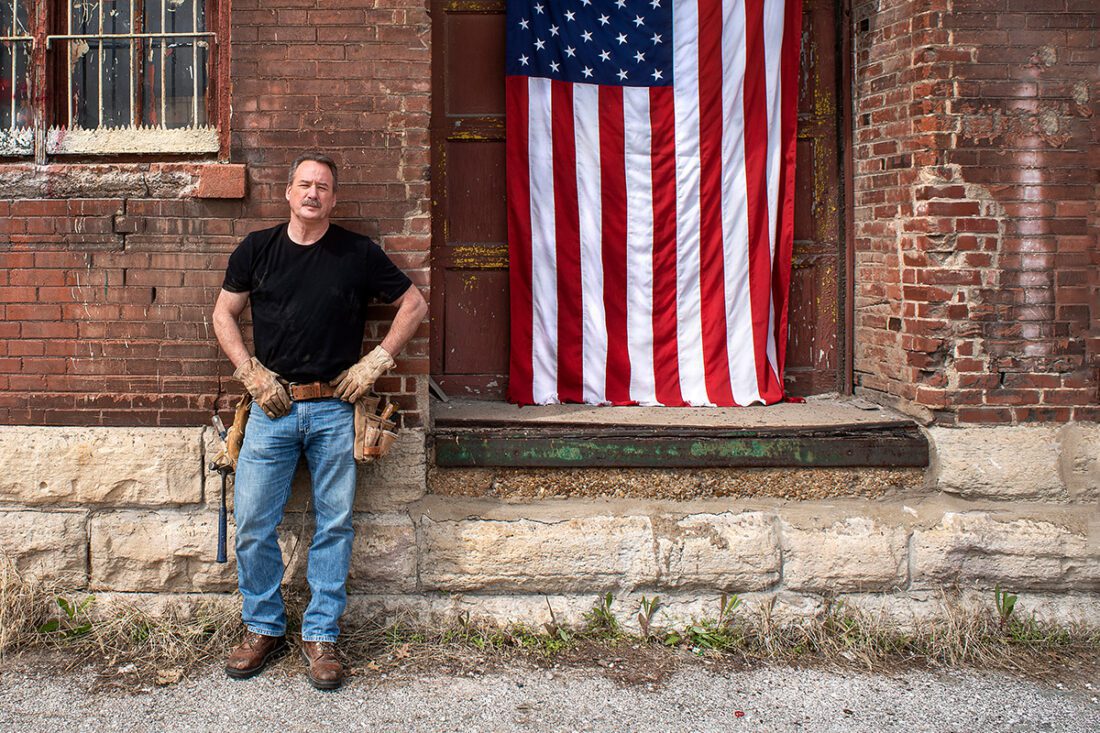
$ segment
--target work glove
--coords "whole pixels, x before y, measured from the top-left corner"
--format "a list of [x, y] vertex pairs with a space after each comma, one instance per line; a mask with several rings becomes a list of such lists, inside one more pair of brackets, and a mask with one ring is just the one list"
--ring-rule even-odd
[[233, 376], [243, 384], [267, 416], [273, 419], [288, 414], [291, 407], [291, 400], [285, 388], [278, 380], [276, 374], [261, 364], [256, 357], [252, 358], [238, 367]]
[[391, 355], [382, 346], [378, 346], [349, 369], [343, 372], [330, 382], [335, 388], [335, 395], [346, 402], [354, 403], [371, 389], [378, 378], [394, 367], [395, 363]]

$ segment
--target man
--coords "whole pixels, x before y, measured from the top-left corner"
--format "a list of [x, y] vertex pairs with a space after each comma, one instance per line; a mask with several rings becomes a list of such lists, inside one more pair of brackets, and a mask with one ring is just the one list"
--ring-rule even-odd
[[[268, 661], [285, 649], [286, 615], [280, 587], [284, 569], [276, 535], [299, 457], [304, 451], [311, 475], [316, 528], [308, 556], [307, 580], [312, 594], [302, 622], [302, 649], [314, 687], [334, 690], [343, 680], [343, 668], [336, 653], [338, 621], [346, 605], [346, 583], [353, 537], [352, 508], [357, 476], [353, 453], [354, 402], [394, 365], [393, 359], [411, 338], [428, 309], [422, 295], [373, 241], [329, 222], [336, 200], [337, 166], [329, 157], [313, 153], [300, 156], [291, 166], [285, 196], [290, 208], [290, 222], [248, 235], [231, 256], [212, 319], [219, 342], [254, 401], [236, 470], [234, 508], [239, 588], [243, 598], [244, 641], [228, 656], [226, 671], [231, 678], [247, 678], [260, 672]], [[367, 308], [372, 296], [399, 306], [383, 342], [361, 359]], [[251, 300], [255, 356], [248, 352], [239, 327], [239, 316]]]

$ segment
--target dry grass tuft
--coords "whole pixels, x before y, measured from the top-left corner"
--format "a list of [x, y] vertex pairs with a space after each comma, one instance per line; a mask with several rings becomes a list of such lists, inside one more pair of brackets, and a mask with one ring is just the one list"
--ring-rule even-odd
[[137, 677], [154, 672], [161, 681], [177, 681], [187, 670], [222, 656], [240, 634], [239, 609], [230, 604], [199, 600], [191, 609], [169, 608], [154, 613], [125, 602], [113, 600], [110, 609], [97, 609], [95, 596], [89, 593], [66, 591], [20, 573], [11, 560], [0, 553], [0, 660], [27, 650], [50, 650], [62, 653], [62, 667], [70, 669], [90, 663], [97, 665], [124, 665]]
[[[771, 602], [750, 609], [734, 596], [720, 597], [713, 617], [662, 626], [658, 598], [641, 601], [642, 635], [629, 635], [615, 618], [609, 596], [599, 597], [579, 628], [550, 623], [539, 629], [518, 625], [503, 627], [476, 623], [465, 613], [446, 626], [425, 628], [404, 617], [345, 622], [341, 647], [355, 674], [433, 671], [445, 673], [480, 672], [520, 658], [539, 664], [613, 668], [622, 681], [653, 681], [677, 666], [699, 658], [745, 666], [766, 663], [823, 665], [881, 671], [918, 666], [1000, 670], [1032, 677], [1087, 676], [1100, 674], [1100, 628], [1064, 628], [1040, 622], [1014, 608], [1015, 596], [999, 592], [986, 603], [964, 603], [959, 596], [944, 594], [933, 617], [902, 626], [895, 621], [833, 600], [814, 618], [778, 620]], [[98, 608], [94, 595], [64, 591], [21, 574], [12, 562], [0, 553], [0, 661], [22, 650], [54, 651], [53, 669], [92, 664], [108, 677], [124, 669], [132, 682], [172, 684], [197, 667], [220, 661], [240, 637], [239, 606], [223, 598], [197, 601], [188, 608], [171, 607], [154, 612], [112, 598], [110, 608]], [[288, 637], [297, 638], [305, 602], [302, 590], [287, 590]]]
[[46, 609], [53, 596], [45, 585], [23, 575], [16, 567], [13, 561], [4, 554], [0, 552], [0, 662], [35, 636], [35, 631], [46, 619]]

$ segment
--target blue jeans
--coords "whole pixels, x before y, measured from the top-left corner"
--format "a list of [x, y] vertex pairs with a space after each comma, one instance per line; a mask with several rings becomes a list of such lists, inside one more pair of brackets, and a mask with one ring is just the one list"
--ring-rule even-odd
[[346, 606], [346, 587], [353, 537], [352, 512], [356, 483], [356, 467], [353, 454], [354, 406], [334, 398], [293, 403], [289, 414], [273, 420], [253, 403], [237, 467], [234, 488], [234, 510], [239, 589], [243, 597], [242, 619], [249, 631], [278, 637], [286, 633], [286, 614], [280, 586], [285, 571], [275, 529], [282, 519], [298, 459], [304, 450], [311, 475], [315, 529], [308, 557], [307, 579], [312, 597], [303, 617], [302, 639], [306, 641], [335, 641], [339, 633], [338, 621]]

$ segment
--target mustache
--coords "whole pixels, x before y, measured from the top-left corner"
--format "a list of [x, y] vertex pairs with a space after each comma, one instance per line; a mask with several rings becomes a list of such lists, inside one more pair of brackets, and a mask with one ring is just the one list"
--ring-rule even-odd
[[319, 199], [311, 197], [307, 197], [302, 200], [302, 204], [307, 206], [318, 207], [318, 209], [321, 205]]

